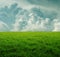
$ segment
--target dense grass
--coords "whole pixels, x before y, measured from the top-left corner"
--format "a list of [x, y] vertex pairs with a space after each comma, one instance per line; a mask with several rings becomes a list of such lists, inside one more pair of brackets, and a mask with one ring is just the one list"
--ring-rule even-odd
[[58, 32], [1, 32], [0, 35], [0, 57], [60, 57], [60, 33]]

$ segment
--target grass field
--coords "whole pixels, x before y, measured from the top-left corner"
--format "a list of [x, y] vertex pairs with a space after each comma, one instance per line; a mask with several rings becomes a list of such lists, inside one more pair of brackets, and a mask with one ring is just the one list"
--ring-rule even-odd
[[60, 32], [0, 32], [0, 57], [60, 57]]

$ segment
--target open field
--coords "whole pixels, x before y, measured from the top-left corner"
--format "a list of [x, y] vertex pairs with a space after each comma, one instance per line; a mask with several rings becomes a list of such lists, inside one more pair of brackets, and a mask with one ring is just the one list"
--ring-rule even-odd
[[0, 57], [60, 57], [60, 32], [0, 32]]

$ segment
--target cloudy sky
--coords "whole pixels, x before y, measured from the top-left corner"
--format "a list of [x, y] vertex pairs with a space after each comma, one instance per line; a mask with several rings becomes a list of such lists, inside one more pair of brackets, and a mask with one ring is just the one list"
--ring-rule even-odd
[[0, 32], [5, 31], [60, 31], [60, 0], [0, 0]]

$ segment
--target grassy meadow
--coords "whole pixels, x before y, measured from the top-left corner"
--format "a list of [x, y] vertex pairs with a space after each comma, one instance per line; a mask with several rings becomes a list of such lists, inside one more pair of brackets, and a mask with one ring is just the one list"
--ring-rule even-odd
[[0, 32], [0, 57], [60, 57], [60, 32]]

